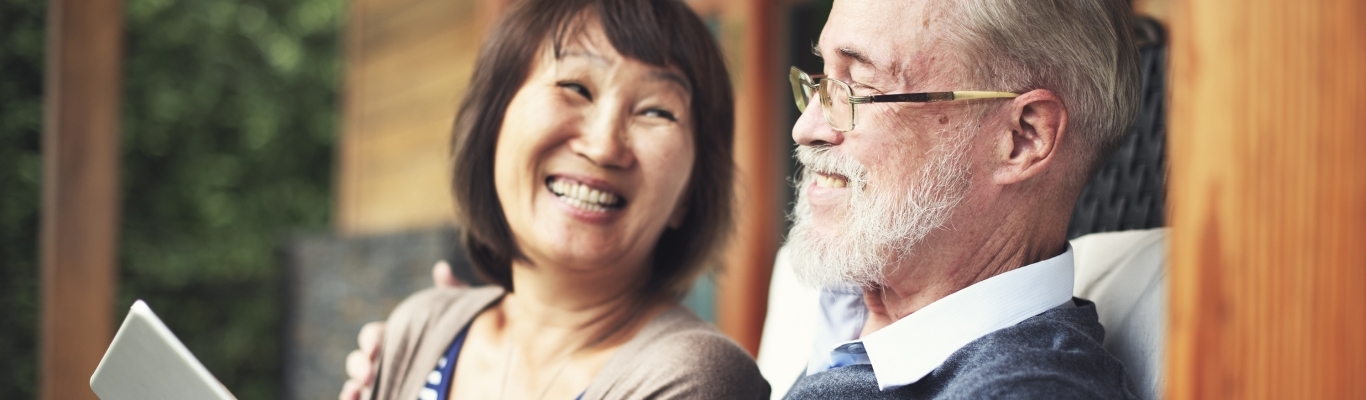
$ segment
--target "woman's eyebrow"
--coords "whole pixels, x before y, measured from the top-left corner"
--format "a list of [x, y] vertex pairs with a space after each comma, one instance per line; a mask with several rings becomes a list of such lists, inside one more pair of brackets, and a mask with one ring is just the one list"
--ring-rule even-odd
[[672, 71], [664, 71], [656, 70], [651, 73], [650, 76], [653, 80], [661, 80], [675, 83], [687, 93], [692, 94], [692, 89], [691, 84], [682, 76]]
[[594, 52], [578, 49], [564, 49], [561, 53], [559, 59], [563, 60], [567, 58], [574, 57], [586, 58], [591, 62], [600, 66], [609, 66], [613, 63], [610, 60], [603, 56]]

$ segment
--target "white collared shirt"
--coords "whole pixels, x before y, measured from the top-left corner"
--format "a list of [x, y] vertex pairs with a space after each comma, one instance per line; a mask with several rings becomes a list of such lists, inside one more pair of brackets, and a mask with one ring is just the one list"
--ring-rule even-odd
[[805, 374], [810, 375], [838, 367], [860, 364], [871, 364], [880, 390], [889, 390], [914, 383], [930, 373], [961, 348], [984, 336], [1065, 304], [1072, 299], [1074, 278], [1072, 249], [1070, 245], [1063, 254], [986, 279], [936, 301], [888, 326], [856, 340], [840, 342], [858, 336], [867, 314], [860, 292], [843, 289], [829, 289], [821, 292], [823, 318], [817, 323], [816, 350]]

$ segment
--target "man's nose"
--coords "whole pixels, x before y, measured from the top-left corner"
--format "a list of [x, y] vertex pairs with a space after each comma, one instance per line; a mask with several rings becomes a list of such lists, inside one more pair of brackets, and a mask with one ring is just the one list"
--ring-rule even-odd
[[582, 127], [580, 135], [571, 141], [570, 146], [572, 151], [596, 164], [605, 168], [619, 168], [623, 169], [631, 167], [635, 161], [634, 155], [629, 142], [628, 128], [629, 124], [629, 113], [618, 111], [608, 111], [600, 108], [596, 113], [586, 120]]
[[834, 130], [826, 123], [822, 109], [822, 105], [817, 98], [813, 97], [794, 125], [792, 132], [793, 139], [797, 144], [807, 146], [830, 145], [839, 145], [843, 140], [843, 133]]

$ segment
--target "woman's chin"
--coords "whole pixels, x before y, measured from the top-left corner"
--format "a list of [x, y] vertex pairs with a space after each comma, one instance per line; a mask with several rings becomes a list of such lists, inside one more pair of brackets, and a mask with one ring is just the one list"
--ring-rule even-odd
[[622, 246], [629, 241], [619, 235], [597, 229], [585, 229], [581, 227], [562, 227], [562, 229], [545, 229], [534, 235], [532, 240], [522, 242], [522, 246], [528, 246], [529, 253], [538, 254], [541, 263], [551, 263], [576, 269], [590, 269], [597, 268], [626, 259], [630, 251]]
[[583, 273], [600, 271], [611, 268], [626, 257], [616, 254], [606, 254], [602, 252], [586, 252], [581, 249], [562, 249], [551, 255], [554, 264], [546, 266], [550, 268], [555, 268], [566, 272]]

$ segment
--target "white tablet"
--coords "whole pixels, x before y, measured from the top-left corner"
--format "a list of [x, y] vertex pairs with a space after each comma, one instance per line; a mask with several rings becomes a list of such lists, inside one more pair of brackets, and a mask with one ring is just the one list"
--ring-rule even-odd
[[122, 400], [127, 399], [154, 400], [187, 399], [230, 400], [236, 399], [190, 352], [156, 316], [142, 300], [136, 300], [91, 378], [91, 389], [103, 400]]

